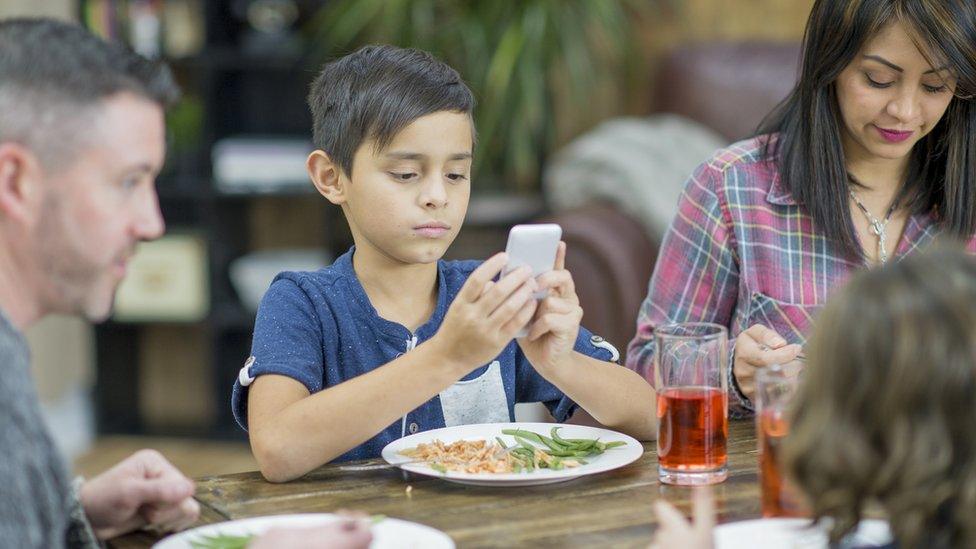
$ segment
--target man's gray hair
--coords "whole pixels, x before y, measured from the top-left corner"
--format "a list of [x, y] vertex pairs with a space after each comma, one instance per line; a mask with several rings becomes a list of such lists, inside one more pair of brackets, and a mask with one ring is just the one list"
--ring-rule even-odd
[[17, 142], [31, 149], [46, 167], [60, 166], [69, 161], [82, 143], [93, 122], [102, 101], [120, 92], [128, 92], [155, 102], [165, 109], [179, 98], [179, 90], [169, 69], [162, 63], [151, 61], [120, 45], [105, 42], [78, 25], [47, 19], [9, 19], [0, 21], [0, 143]]

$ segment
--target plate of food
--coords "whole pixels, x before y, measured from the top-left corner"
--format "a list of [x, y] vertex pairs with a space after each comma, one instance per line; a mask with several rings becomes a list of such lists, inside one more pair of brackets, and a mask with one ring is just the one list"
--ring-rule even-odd
[[382, 450], [382, 456], [388, 463], [410, 472], [464, 484], [491, 486], [501, 485], [522, 486], [561, 482], [622, 467], [638, 459], [644, 452], [643, 446], [634, 438], [611, 430], [586, 426], [543, 423], [494, 423], [455, 426], [417, 433], [390, 443]]
[[[264, 516], [212, 524], [195, 528], [169, 536], [154, 545], [152, 549], [243, 549], [256, 537], [273, 528], [306, 528], [320, 525], [342, 519], [339, 515], [323, 513]], [[373, 517], [362, 520], [372, 520], [371, 531], [373, 538], [370, 549], [416, 548], [431, 549], [453, 549], [455, 545], [451, 538], [441, 531], [418, 523], [386, 517]]]

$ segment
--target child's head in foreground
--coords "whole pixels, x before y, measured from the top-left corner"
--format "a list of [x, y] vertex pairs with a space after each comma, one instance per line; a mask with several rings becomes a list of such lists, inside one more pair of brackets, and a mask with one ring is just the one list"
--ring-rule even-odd
[[357, 260], [369, 256], [404, 264], [432, 263], [442, 256], [462, 226], [469, 198], [471, 167], [475, 132], [471, 116], [474, 105], [473, 95], [456, 71], [424, 51], [387, 46], [368, 46], [325, 65], [312, 85], [308, 100], [313, 115], [315, 152], [310, 155], [307, 164], [309, 174], [320, 193], [343, 209], [357, 247]]
[[976, 277], [976, 259], [959, 249], [938, 248], [905, 258], [897, 263], [860, 274], [835, 297], [820, 316], [786, 451], [787, 463], [802, 492], [808, 496], [815, 515], [835, 517], [838, 534], [856, 524], [867, 505], [879, 504], [890, 516], [891, 526], [902, 547], [976, 547]]

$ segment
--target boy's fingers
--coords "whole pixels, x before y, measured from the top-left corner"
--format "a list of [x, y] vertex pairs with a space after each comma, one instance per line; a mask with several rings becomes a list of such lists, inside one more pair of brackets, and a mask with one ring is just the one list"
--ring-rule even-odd
[[564, 241], [560, 241], [557, 248], [557, 252], [554, 266], [554, 270], [561, 271], [559, 270], [564, 270], [565, 266], [566, 247], [566, 243]]
[[[534, 289], [533, 285], [525, 282], [513, 292], [508, 293], [493, 310], [489, 309], [488, 320], [499, 324], [504, 325], [516, 315], [528, 301], [535, 301], [532, 296]], [[491, 302], [495, 301], [497, 296], [492, 296]], [[496, 285], [496, 290], [501, 287], [501, 283]]]
[[517, 334], [519, 330], [528, 325], [536, 311], [538, 301], [530, 299], [518, 312], [513, 318], [504, 325], [502, 329], [504, 334]]
[[542, 274], [536, 278], [540, 288], [553, 289], [557, 295], [566, 296], [571, 294], [575, 296], [575, 289], [574, 282], [570, 273], [565, 270], [555, 270]]
[[508, 260], [508, 256], [503, 251], [491, 257], [483, 263], [471, 273], [457, 296], [469, 302], [477, 301], [481, 296], [485, 285], [501, 272]]
[[493, 284], [482, 295], [477, 301], [477, 306], [481, 307], [484, 314], [489, 316], [510, 298], [520, 291], [526, 288], [531, 292], [535, 290], [537, 286], [536, 282], [531, 276], [531, 269], [523, 266], [509, 273]]

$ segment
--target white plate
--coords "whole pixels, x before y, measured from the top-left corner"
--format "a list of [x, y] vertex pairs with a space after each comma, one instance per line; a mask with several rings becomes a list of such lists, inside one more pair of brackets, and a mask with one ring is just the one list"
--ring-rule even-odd
[[[421, 432], [392, 442], [383, 449], [382, 456], [387, 462], [396, 465], [409, 472], [436, 477], [463, 484], [490, 486], [523, 486], [553, 483], [571, 480], [583, 476], [607, 471], [621, 467], [638, 459], [643, 453], [643, 447], [637, 440], [627, 435], [610, 430], [578, 425], [565, 425], [549, 423], [493, 423], [465, 425]], [[561, 438], [581, 438], [598, 439], [603, 442], [624, 441], [626, 445], [610, 449], [600, 455], [584, 458], [588, 463], [577, 467], [558, 470], [541, 469], [530, 472], [516, 473], [469, 473], [449, 471], [445, 473], [433, 470], [426, 463], [406, 463], [414, 460], [398, 452], [438, 439], [447, 444], [459, 440], [483, 440], [494, 441], [496, 436], [501, 437], [507, 444], [515, 442], [513, 436], [501, 434], [503, 429], [524, 429], [548, 436], [555, 425], [560, 427], [559, 434]]]
[[[153, 549], [192, 549], [191, 541], [202, 537], [222, 534], [231, 535], [261, 534], [273, 527], [311, 527], [340, 519], [336, 514], [315, 514], [295, 514], [257, 517], [226, 522], [203, 526], [172, 535], [153, 545]], [[393, 518], [385, 518], [370, 527], [373, 537], [371, 549], [415, 548], [452, 549], [456, 546], [451, 538], [439, 530], [423, 525]]]
[[[728, 523], [717, 526], [714, 535], [716, 549], [827, 549], [829, 540], [825, 530], [819, 527], [810, 528], [810, 519], [794, 518], [768, 518]], [[845, 537], [841, 542], [841, 547], [869, 547], [887, 544], [893, 540], [886, 521], [868, 519], [860, 522], [856, 531]]]

